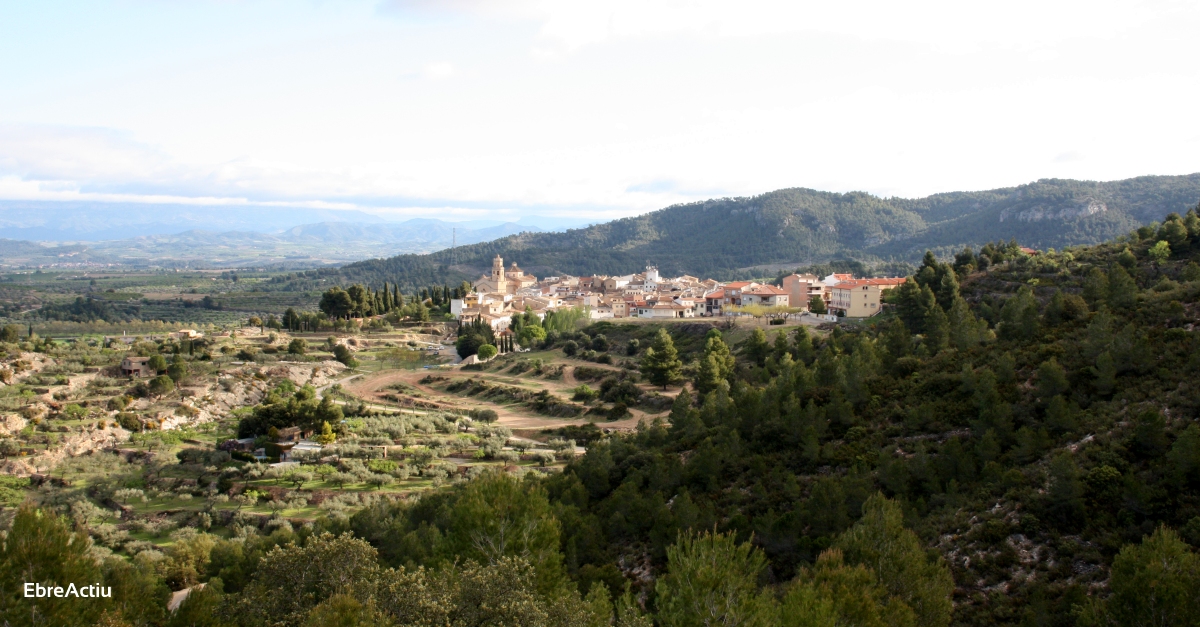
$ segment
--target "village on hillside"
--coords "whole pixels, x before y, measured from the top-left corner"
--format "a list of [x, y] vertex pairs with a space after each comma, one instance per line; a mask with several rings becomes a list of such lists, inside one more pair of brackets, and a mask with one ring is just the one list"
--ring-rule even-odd
[[505, 270], [503, 258], [496, 255], [490, 272], [473, 283], [474, 292], [451, 302], [450, 313], [461, 323], [485, 322], [497, 331], [509, 328], [513, 315], [529, 311], [542, 317], [549, 311], [566, 308], [577, 308], [587, 311], [590, 319], [636, 318], [658, 320], [705, 317], [773, 314], [783, 316], [798, 314], [854, 318], [867, 318], [883, 311], [883, 293], [904, 283], [905, 278], [855, 278], [849, 274], [831, 274], [823, 278], [810, 274], [791, 274], [783, 278], [781, 287], [752, 281], [722, 282], [685, 275], [673, 278], [660, 277], [657, 267], [647, 266], [644, 272], [620, 276], [552, 276], [541, 279], [526, 273], [514, 262]]

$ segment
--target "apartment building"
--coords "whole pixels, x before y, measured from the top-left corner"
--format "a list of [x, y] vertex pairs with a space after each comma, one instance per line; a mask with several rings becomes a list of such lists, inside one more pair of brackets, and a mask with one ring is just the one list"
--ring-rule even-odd
[[834, 285], [831, 292], [830, 310], [834, 312], [840, 312], [849, 318], [864, 318], [878, 314], [882, 309], [882, 296], [885, 291], [900, 286], [905, 282], [906, 278], [872, 278], [843, 280]]

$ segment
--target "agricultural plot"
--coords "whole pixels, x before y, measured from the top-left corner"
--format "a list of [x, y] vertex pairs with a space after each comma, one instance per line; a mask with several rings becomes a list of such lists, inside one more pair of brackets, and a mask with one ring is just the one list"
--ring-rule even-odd
[[[519, 436], [498, 415], [479, 410], [490, 404], [407, 380], [429, 376], [427, 368], [445, 362], [435, 351], [447, 332], [437, 324], [354, 335], [290, 334], [247, 326], [190, 339], [165, 331], [138, 336], [80, 336], [67, 341], [34, 337], [0, 345], [0, 479], [0, 523], [26, 500], [72, 516], [101, 550], [132, 558], [148, 551], [167, 552], [199, 531], [215, 537], [236, 538], [291, 528], [322, 517], [343, 517], [381, 500], [400, 499], [468, 479], [494, 468], [508, 473], [551, 472], [576, 453], [576, 443], [568, 436], [595, 437], [591, 431], [541, 432], [586, 421], [548, 422]], [[153, 372], [143, 378], [121, 374], [121, 365], [126, 358], [143, 358]], [[531, 371], [505, 376], [536, 393]], [[394, 380], [379, 394], [359, 394], [365, 383]], [[293, 440], [308, 437], [317, 450], [299, 450]], [[300, 431], [291, 442], [280, 433]]]

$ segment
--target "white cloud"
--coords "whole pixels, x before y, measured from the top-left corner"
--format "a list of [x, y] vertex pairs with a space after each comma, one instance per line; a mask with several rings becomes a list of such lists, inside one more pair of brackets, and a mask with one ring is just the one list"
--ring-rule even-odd
[[[81, 76], [73, 69], [106, 44], [107, 19], [133, 33], [162, 26], [118, 7], [81, 31], [85, 46], [60, 27], [33, 32], [22, 60], [0, 54], [0, 198], [93, 199], [295, 204], [362, 208], [424, 215], [561, 214], [615, 217], [708, 197], [753, 194], [793, 186], [906, 195], [1013, 185], [1048, 176], [1100, 179], [1200, 171], [1200, 132], [1190, 105], [1200, 99], [1200, 72], [1191, 60], [1200, 13], [1193, 3], [1152, 2], [1036, 3], [1021, 0], [998, 7], [947, 2], [899, 3], [644, 1], [578, 2], [523, 1], [390, 2], [348, 0], [345, 17], [331, 4], [291, 6], [291, 35], [197, 48], [198, 35], [184, 53], [164, 46], [150, 61], [137, 49], [97, 76]], [[205, 4], [210, 23], [239, 20], [247, 34], [271, 29], [259, 2]]]
[[426, 65], [424, 69], [424, 75], [428, 78], [436, 80], [445, 79], [453, 76], [455, 72], [455, 68], [453, 64], [449, 62], [434, 62]]
[[1164, 17], [1191, 13], [1196, 9], [1192, 3], [1169, 0], [1112, 0], [1053, 2], [1038, 0], [1015, 0], [999, 5], [982, 5], [950, 0], [928, 0], [921, 2], [896, 2], [892, 0], [860, 0], [856, 2], [741, 0], [735, 3], [722, 0], [457, 0], [437, 2], [415, 1], [385, 3], [393, 6], [431, 11], [458, 11], [492, 19], [522, 19], [540, 23], [540, 34], [570, 49], [621, 38], [646, 37], [684, 33], [710, 37], [739, 37], [786, 33], [823, 32], [874, 40], [905, 41], [947, 49], [976, 49], [981, 43], [1033, 48], [1081, 37], [1112, 37]]

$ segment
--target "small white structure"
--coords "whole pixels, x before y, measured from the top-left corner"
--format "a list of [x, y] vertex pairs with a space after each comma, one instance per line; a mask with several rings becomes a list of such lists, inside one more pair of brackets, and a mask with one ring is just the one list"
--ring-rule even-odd
[[291, 462], [296, 453], [307, 452], [316, 453], [321, 451], [323, 447], [319, 443], [308, 440], [301, 440], [295, 444], [289, 449], [282, 452], [280, 458], [281, 462]]

